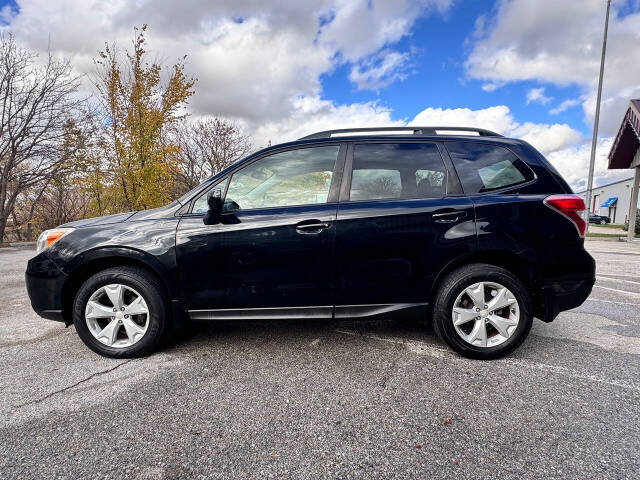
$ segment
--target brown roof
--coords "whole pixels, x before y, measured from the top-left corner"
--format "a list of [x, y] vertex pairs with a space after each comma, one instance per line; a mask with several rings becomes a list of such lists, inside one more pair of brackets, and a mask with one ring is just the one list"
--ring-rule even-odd
[[610, 152], [609, 153], [609, 169], [629, 169], [636, 153], [640, 147], [640, 99], [632, 99], [624, 116]]

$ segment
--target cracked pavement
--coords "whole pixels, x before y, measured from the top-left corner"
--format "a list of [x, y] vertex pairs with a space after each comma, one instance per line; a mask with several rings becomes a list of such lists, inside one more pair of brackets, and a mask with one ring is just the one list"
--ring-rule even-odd
[[587, 247], [597, 259], [598, 279], [591, 297], [579, 308], [562, 314], [550, 325], [536, 320], [529, 339], [512, 356], [493, 362], [469, 361], [450, 352], [429, 328], [408, 320], [385, 318], [368, 322], [255, 321], [202, 324], [175, 335], [168, 346], [150, 358], [123, 361], [101, 358], [82, 345], [73, 328], [41, 319], [30, 308], [22, 276], [31, 251], [14, 248], [0, 249], [0, 357], [0, 478], [99, 478], [166, 479], [189, 478], [548, 478], [640, 478], [640, 244], [589, 241]]

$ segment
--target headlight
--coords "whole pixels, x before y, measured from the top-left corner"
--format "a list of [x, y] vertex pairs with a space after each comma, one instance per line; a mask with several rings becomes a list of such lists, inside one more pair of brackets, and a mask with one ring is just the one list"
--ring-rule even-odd
[[73, 228], [57, 228], [43, 231], [38, 238], [37, 243], [36, 253], [39, 253], [48, 247], [61, 238], [74, 230]]

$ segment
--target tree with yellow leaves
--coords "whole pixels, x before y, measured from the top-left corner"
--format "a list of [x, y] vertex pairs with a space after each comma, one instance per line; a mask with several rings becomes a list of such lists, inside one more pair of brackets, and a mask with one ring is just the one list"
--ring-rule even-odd
[[148, 26], [144, 25], [141, 29], [136, 28], [132, 51], [126, 51], [122, 60], [116, 47], [107, 45], [96, 61], [98, 69], [98, 78], [95, 82], [103, 116], [98, 143], [98, 165], [93, 169], [91, 181], [95, 184], [96, 171], [101, 179], [100, 193], [104, 199], [109, 199], [109, 208], [103, 209], [104, 201], [100, 200], [102, 214], [122, 211], [147, 209], [163, 205], [171, 199], [170, 183], [175, 176], [177, 146], [172, 143], [166, 133], [170, 127], [185, 118], [188, 99], [194, 92], [195, 79], [188, 77], [185, 73], [185, 56], [169, 69], [164, 69], [161, 64], [147, 61], [145, 33]]

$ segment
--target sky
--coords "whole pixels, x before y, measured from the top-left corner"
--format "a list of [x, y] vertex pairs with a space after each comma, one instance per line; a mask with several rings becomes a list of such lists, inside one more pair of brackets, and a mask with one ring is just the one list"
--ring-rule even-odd
[[[85, 76], [85, 88], [91, 92], [90, 76], [96, 72], [93, 60], [106, 43], [130, 48], [136, 25], [148, 24], [148, 44], [151, 55], [169, 66], [187, 54], [187, 71], [198, 80], [189, 108], [192, 118], [220, 115], [238, 122], [253, 137], [256, 147], [292, 140], [316, 131], [335, 128], [399, 125], [447, 125], [485, 128], [530, 142], [554, 164], [576, 191], [584, 190], [588, 168], [606, 0], [269, 0], [164, 0], [108, 1], [74, 0], [0, 0], [0, 30], [11, 31], [23, 46], [70, 59], [77, 73]], [[596, 164], [596, 186], [631, 176], [631, 170], [607, 171], [607, 155], [630, 98], [640, 97], [640, 0], [613, 0], [611, 13]]]

